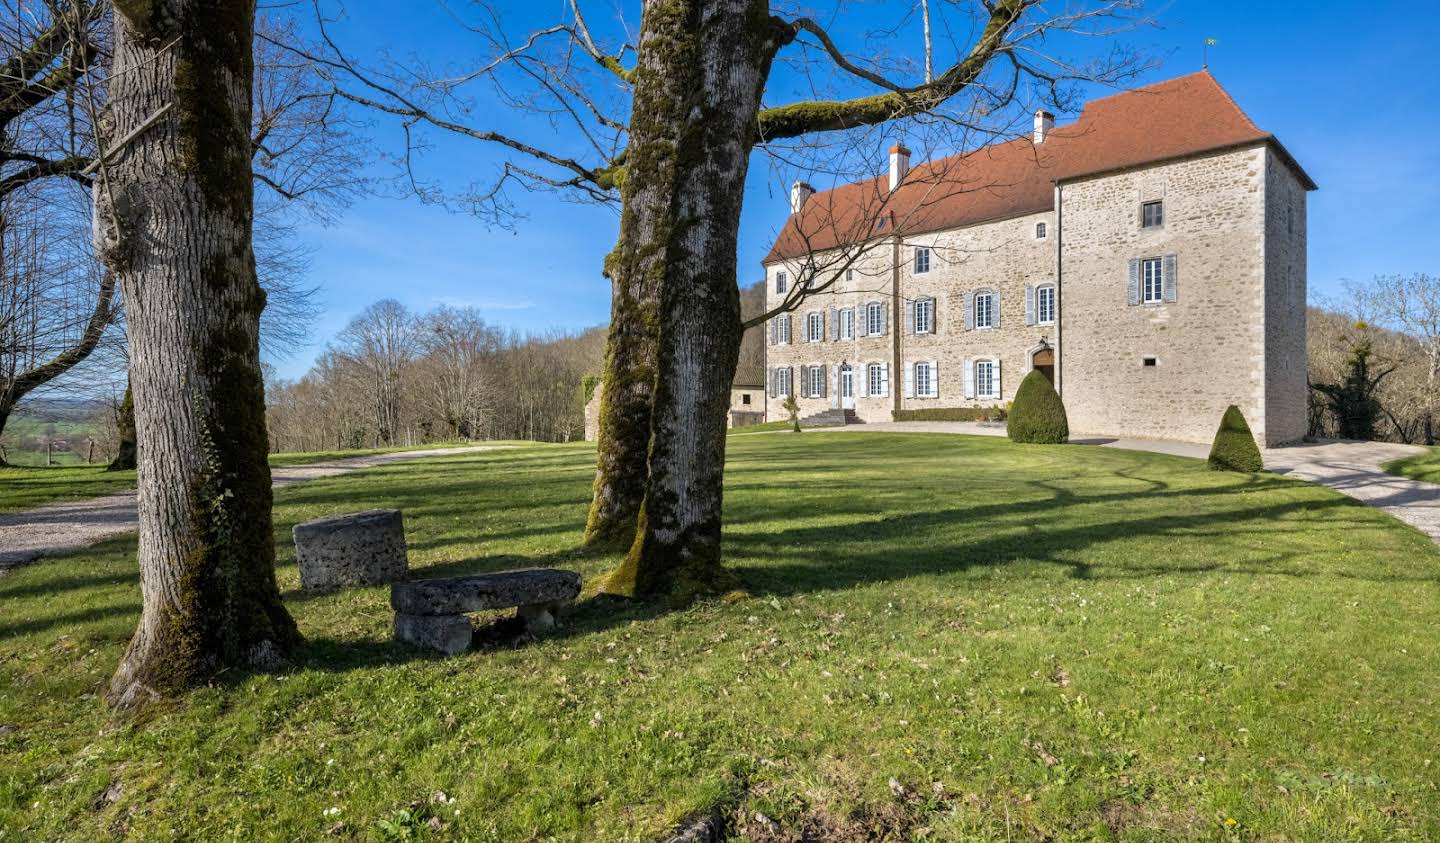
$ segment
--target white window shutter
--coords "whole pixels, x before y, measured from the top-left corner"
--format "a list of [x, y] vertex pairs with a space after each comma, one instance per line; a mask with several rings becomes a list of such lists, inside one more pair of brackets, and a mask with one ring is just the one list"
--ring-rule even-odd
[[964, 367], [963, 378], [963, 397], [967, 400], [975, 399], [974, 369], [973, 361], [967, 358], [963, 362]]
[[1132, 306], [1140, 304], [1140, 259], [1130, 259], [1128, 263], [1128, 304]]
[[868, 307], [865, 303], [855, 307], [856, 317], [855, 323], [857, 337], [864, 337], [868, 336]]
[[769, 345], [774, 345], [777, 343], [778, 329], [778, 319], [772, 318], [768, 325], [768, 329]]
[[903, 394], [905, 398], [914, 398], [914, 367], [912, 362], [907, 360], [904, 364], [903, 381], [904, 392]]
[[1027, 284], [1025, 287], [1025, 323], [1028, 327], [1037, 323], [1037, 315], [1036, 286]]
[[994, 362], [994, 398], [998, 400], [1003, 400], [1004, 395], [1001, 377], [1001, 360], [997, 357]]
[[775, 370], [773, 367], [768, 367], [766, 371], [767, 383], [767, 395], [772, 398], [776, 397]]
[[880, 397], [889, 397], [889, 374], [888, 363], [881, 364], [881, 390]]
[[993, 328], [999, 330], [1002, 326], [1002, 310], [1003, 312], [1001, 292], [998, 287], [994, 290], [992, 299], [993, 307]]
[[973, 330], [975, 325], [974, 313], [975, 291], [967, 291], [965, 295], [964, 304], [964, 324], [966, 330]]
[[1165, 256], [1163, 260], [1163, 300], [1167, 303], [1176, 303], [1178, 296], [1177, 255], [1171, 254]]
[[867, 397], [869, 386], [869, 376], [870, 372], [868, 364], [861, 364], [852, 369], [855, 389], [855, 396], [858, 398]]
[[882, 302], [880, 306], [881, 314], [881, 329], [878, 335], [883, 336], [887, 334], [889, 328], [888, 309], [888, 304]]
[[931, 376], [930, 381], [930, 390], [929, 397], [934, 398], [939, 398], [939, 386], [938, 361], [933, 360], [929, 362]]
[[838, 366], [833, 367], [827, 367], [829, 372], [828, 385], [828, 389], [832, 407], [840, 407], [840, 391], [838, 381], [840, 372]]
[[906, 335], [914, 335], [916, 332], [916, 300], [908, 300], [906, 304]]
[[832, 341], [838, 341], [840, 338], [840, 324], [839, 313], [837, 309], [831, 307], [830, 312], [830, 337]]

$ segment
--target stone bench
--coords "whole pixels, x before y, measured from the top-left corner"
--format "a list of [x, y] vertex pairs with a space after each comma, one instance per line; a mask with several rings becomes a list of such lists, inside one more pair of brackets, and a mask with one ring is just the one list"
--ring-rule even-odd
[[292, 530], [302, 589], [306, 591], [324, 591], [352, 585], [372, 585], [394, 582], [405, 578], [409, 570], [402, 514], [399, 510], [382, 509], [326, 517], [298, 524]]
[[522, 569], [491, 574], [410, 581], [392, 585], [391, 605], [395, 613], [394, 639], [454, 655], [470, 648], [473, 629], [467, 613], [514, 607], [529, 631], [538, 632], [554, 627], [557, 610], [580, 594], [581, 578], [578, 573], [552, 569]]

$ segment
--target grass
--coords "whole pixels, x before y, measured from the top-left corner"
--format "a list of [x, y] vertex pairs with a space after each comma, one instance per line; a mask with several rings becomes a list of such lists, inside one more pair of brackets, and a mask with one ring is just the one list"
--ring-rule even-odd
[[13, 512], [60, 501], [88, 498], [133, 488], [136, 482], [134, 471], [107, 472], [104, 466], [82, 465], [78, 466], [30, 467], [26, 466], [0, 466], [0, 513]]
[[1426, 453], [1393, 461], [1384, 465], [1382, 469], [1391, 474], [1432, 483], [1440, 484], [1440, 447], [1433, 447]]
[[229, 676], [137, 724], [109, 718], [96, 700], [133, 628], [139, 607], [133, 540], [118, 540], [0, 578], [0, 839], [319, 839], [329, 830], [342, 839], [656, 840], [686, 817], [718, 808], [740, 818], [747, 839], [1107, 840], [1112, 839], [1426, 840], [1440, 838], [1440, 551], [1415, 530], [1329, 490], [1280, 477], [1211, 472], [1200, 461], [1104, 448], [1014, 445], [1000, 438], [810, 431], [730, 441], [726, 552], [755, 597], [670, 613], [583, 603], [563, 630], [528, 646], [441, 659], [391, 644], [384, 588], [302, 598], [288, 536], [294, 522], [338, 511], [393, 505], [404, 508], [413, 569], [426, 576], [551, 564], [595, 575], [615, 561], [576, 555], [594, 467], [586, 445], [525, 447], [397, 464], [282, 490], [276, 508], [281, 585], [307, 639], [301, 667], [283, 676]]
[[[0, 513], [13, 512], [60, 501], [82, 499], [135, 488], [135, 471], [106, 472], [104, 465], [82, 465], [78, 466], [16, 466], [0, 467]], [[425, 445], [342, 451], [300, 452], [269, 455], [271, 467], [294, 466], [367, 455], [423, 449], [460, 447], [474, 443], [434, 443]]]
[[779, 420], [732, 428], [728, 429], [728, 435], [732, 436], [775, 431], [793, 431], [793, 423], [788, 420]]

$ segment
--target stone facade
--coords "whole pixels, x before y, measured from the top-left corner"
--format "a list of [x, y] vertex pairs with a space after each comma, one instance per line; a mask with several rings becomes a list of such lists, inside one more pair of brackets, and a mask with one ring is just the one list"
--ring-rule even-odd
[[[860, 421], [889, 421], [895, 410], [1004, 406], [1032, 366], [1044, 364], [1065, 401], [1073, 433], [1209, 441], [1227, 405], [1239, 405], [1262, 445], [1296, 441], [1305, 434], [1305, 177], [1269, 143], [1258, 142], [1128, 169], [1057, 181], [1051, 209], [940, 231], [876, 239], [830, 289], [810, 295], [769, 329], [766, 365], [769, 419], [782, 419], [787, 386], [796, 395], [802, 417], [844, 406]], [[800, 260], [767, 262], [767, 303], [777, 307], [804, 266]], [[861, 324], [879, 306], [884, 332], [869, 335]], [[1157, 201], [1164, 221], [1146, 226], [1141, 206]], [[851, 388], [841, 380], [849, 366]]]
[[[738, 382], [732, 385], [730, 408], [728, 416], [728, 427], [734, 427], [760, 423], [766, 420], [766, 391], [763, 384], [743, 385]], [[584, 437], [586, 441], [596, 441], [598, 437], [600, 393], [602, 393], [598, 381], [591, 398], [584, 407]]]

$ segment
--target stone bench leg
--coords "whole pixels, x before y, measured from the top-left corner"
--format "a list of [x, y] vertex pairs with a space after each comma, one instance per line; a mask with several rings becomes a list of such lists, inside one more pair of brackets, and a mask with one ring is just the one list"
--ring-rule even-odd
[[394, 639], [423, 648], [435, 649], [448, 655], [456, 655], [469, 649], [472, 641], [473, 629], [470, 619], [464, 614], [428, 616], [395, 613]]
[[556, 625], [559, 614], [564, 604], [557, 601], [546, 603], [526, 605], [517, 608], [517, 616], [525, 621], [527, 630], [533, 633], [543, 632], [553, 629]]

